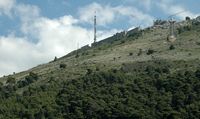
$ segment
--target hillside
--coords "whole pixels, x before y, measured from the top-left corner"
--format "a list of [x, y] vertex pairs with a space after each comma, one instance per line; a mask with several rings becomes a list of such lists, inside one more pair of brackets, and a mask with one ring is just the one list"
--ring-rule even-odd
[[90, 47], [86, 46], [76, 51], [74, 51], [61, 58], [57, 59], [46, 64], [40, 65], [29, 70], [9, 76], [0, 78], [0, 109], [0, 118], [14, 118], [41, 119], [46, 118], [50, 119], [61, 118], [85, 118], [89, 119], [112, 118], [149, 118], [200, 118], [200, 111], [200, 63], [200, 24], [194, 20], [189, 22], [183, 21], [176, 24], [177, 41], [168, 43], [167, 39], [169, 28], [169, 24], [165, 27], [159, 26], [153, 26], [142, 30], [138, 28], [131, 30], [124, 36], [124, 32], [118, 33], [111, 37], [94, 44]]

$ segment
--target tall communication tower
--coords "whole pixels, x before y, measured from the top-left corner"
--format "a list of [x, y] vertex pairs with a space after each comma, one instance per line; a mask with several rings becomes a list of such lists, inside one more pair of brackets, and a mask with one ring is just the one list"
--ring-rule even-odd
[[96, 34], [96, 12], [95, 10], [94, 21], [94, 43], [96, 43], [96, 37], [97, 39]]

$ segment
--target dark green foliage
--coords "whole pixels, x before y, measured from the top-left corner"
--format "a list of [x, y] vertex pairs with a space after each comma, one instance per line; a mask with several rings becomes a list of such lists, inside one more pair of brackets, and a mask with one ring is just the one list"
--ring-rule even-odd
[[189, 31], [193, 28], [189, 25], [185, 25], [187, 26], [180, 27], [176, 30], [178, 30], [178, 34], [180, 34], [186, 31]]
[[198, 78], [200, 78], [200, 70], [198, 70], [195, 72], [195, 76]]
[[93, 70], [92, 72], [92, 69], [87, 69], [87, 75], [92, 74]]
[[96, 71], [100, 71], [100, 68], [98, 67], [96, 67]]
[[89, 54], [88, 52], [84, 52], [83, 51], [82, 56], [86, 55], [90, 55]]
[[114, 73], [117, 73], [118, 70], [116, 69], [112, 69], [113, 74]]
[[190, 21], [191, 19], [191, 18], [187, 16], [185, 19], [186, 21]]
[[24, 80], [21, 80], [17, 82], [18, 88], [21, 88], [31, 84], [32, 83], [33, 83], [39, 79], [39, 76], [36, 74], [32, 72], [30, 72], [28, 76], [26, 76]]
[[57, 61], [58, 58], [55, 56], [54, 61]]
[[64, 63], [60, 64], [60, 67], [61, 69], [65, 69], [66, 68], [66, 64], [62, 64]]
[[200, 46], [200, 42], [196, 42], [196, 44]]
[[174, 45], [170, 45], [169, 50], [174, 50], [175, 48], [175, 46]]
[[133, 55], [132, 51], [130, 54], [129, 52], [129, 56], [132, 56]]
[[121, 44], [125, 43], [125, 40], [123, 40], [122, 39]]
[[152, 49], [148, 49], [147, 54], [148, 55], [150, 55], [154, 53], [156, 51]]
[[[101, 72], [88, 75], [78, 80], [74, 80], [70, 82], [66, 82], [63, 88], [57, 96], [56, 102], [59, 106], [60, 114], [61, 112], [64, 118], [68, 117], [75, 118], [95, 118], [99, 119], [118, 118], [152, 118], [156, 119], [165, 118], [188, 118], [192, 117], [197, 118], [200, 116], [198, 113], [189, 110], [194, 103], [198, 105], [195, 110], [200, 109], [200, 104], [198, 94], [193, 88], [197, 85], [196, 83], [200, 81], [194, 77], [194, 73], [190, 71], [190, 75], [187, 77], [179, 77], [178, 74], [167, 75], [162, 74], [162, 70], [156, 67], [147, 66], [146, 70], [147, 74], [142, 73], [135, 77], [134, 72], [131, 76], [119, 71], [117, 72]], [[160, 76], [151, 77], [151, 73]], [[169, 72], [164, 68], [163, 68], [165, 72]], [[189, 72], [185, 74], [188, 75]]]
[[139, 49], [139, 51], [137, 55], [139, 56], [142, 55], [142, 49]]
[[75, 57], [75, 58], [79, 58], [79, 54], [77, 53]]
[[16, 83], [16, 79], [12, 77], [9, 76], [6, 83], [9, 84], [15, 84]]
[[[181, 61], [172, 63], [165, 61], [156, 61], [150, 61], [146, 62], [123, 64], [121, 67], [121, 71], [115, 68], [105, 71], [92, 72], [92, 69], [88, 69], [86, 75], [77, 79], [65, 80], [57, 80], [53, 77], [48, 78], [49, 81], [44, 84], [37, 84], [37, 86], [32, 86], [30, 85], [23, 89], [22, 94], [17, 94], [14, 85], [0, 85], [0, 101], [4, 103], [0, 103], [0, 118], [43, 119], [57, 119], [55, 118], [63, 119], [67, 118], [74, 119], [135, 119], [160, 119], [164, 118], [169, 119], [185, 118], [187, 119], [200, 117], [200, 70], [198, 69], [194, 70], [184, 69], [176, 71], [172, 68], [177, 68], [176, 63], [182, 65], [187, 62]], [[38, 80], [39, 76], [31, 72], [26, 78], [27, 83]]]
[[0, 88], [3, 87], [3, 83], [1, 81], [0, 84]]

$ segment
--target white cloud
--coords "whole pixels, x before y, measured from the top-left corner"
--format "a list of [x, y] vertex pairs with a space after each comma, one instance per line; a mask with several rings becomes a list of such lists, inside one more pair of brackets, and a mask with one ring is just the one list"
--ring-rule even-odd
[[155, 1], [158, 2], [158, 0], [157, 1], [155, 0], [124, 0], [126, 4], [137, 5], [137, 6], [141, 6], [143, 9], [144, 10], [150, 11], [152, 7], [152, 3]]
[[79, 12], [80, 18], [82, 21], [90, 23], [93, 23], [93, 18], [96, 10], [97, 14], [97, 18], [101, 18], [97, 20], [98, 24], [101, 25], [105, 25], [113, 21], [115, 16], [114, 9], [107, 5], [105, 6], [100, 6], [102, 5], [95, 3], [93, 3], [89, 5], [82, 8], [80, 8]]
[[33, 31], [35, 35], [35, 38], [39, 40], [38, 41], [37, 43], [32, 43], [29, 39], [23, 38], [18, 38], [15, 36], [5, 36], [0, 37], [0, 52], [1, 56], [0, 61], [0, 75], [7, 74], [12, 72], [16, 72], [24, 70], [32, 67], [38, 64], [44, 63], [49, 61], [53, 59], [55, 55], [56, 56], [60, 57], [68, 53], [73, 50], [77, 48], [77, 42], [80, 42], [80, 46], [85, 45], [91, 42], [87, 34], [88, 30], [75, 25], [73, 24], [77, 21], [76, 20], [70, 16], [66, 16], [56, 19], [40, 18], [36, 18], [38, 19], [32, 21], [32, 24], [28, 24], [29, 28], [27, 32], [31, 34]]
[[140, 1], [148, 11], [149, 10], [151, 9], [151, 4], [152, 0], [140, 0]]
[[27, 21], [40, 16], [40, 10], [37, 6], [25, 4], [16, 4], [15, 9], [15, 14], [20, 16], [21, 20], [23, 21]]
[[119, 6], [115, 8], [115, 12], [116, 11], [121, 15], [125, 16], [129, 16], [129, 20], [130, 24], [135, 25], [142, 25], [142, 27], [145, 27], [151, 25], [153, 22], [154, 17], [153, 19], [153, 17], [149, 15], [144, 13], [136, 8], [132, 7], [129, 7]]
[[28, 67], [32, 66], [31, 63], [36, 64], [39, 62], [39, 59], [37, 59], [39, 54], [34, 53], [34, 50], [33, 45], [28, 42], [27, 41], [25, 38], [18, 38], [14, 36], [8, 36], [6, 37], [0, 37], [0, 55], [1, 53], [0, 64], [1, 68], [0, 69], [0, 75], [6, 74], [17, 71], [22, 70]]
[[9, 16], [10, 16], [11, 12], [10, 14], [12, 7], [13, 9], [14, 3], [15, 5], [15, 0], [0, 0], [0, 16], [1, 14], [5, 14]]
[[33, 24], [31, 23], [35, 20], [33, 19], [38, 19], [40, 16], [40, 10], [37, 6], [24, 4], [18, 4], [16, 5], [15, 6], [15, 11], [14, 11], [16, 16], [19, 17], [22, 23], [21, 30], [24, 34], [28, 34], [29, 29], [28, 31], [28, 29], [30, 24]]
[[152, 24], [153, 20], [153, 17], [147, 14], [146, 14], [134, 7], [128, 6], [121, 6], [123, 5], [113, 7], [113, 6], [108, 5], [104, 5], [104, 6], [97, 3], [93, 3], [89, 5], [82, 8], [81, 7], [79, 11], [80, 19], [81, 21], [92, 24], [93, 22], [94, 13], [96, 10], [97, 14], [97, 21], [98, 25], [104, 25], [104, 26], [108, 24], [118, 20], [117, 18], [122, 17], [127, 17], [129, 18], [127, 22], [134, 23], [136, 22], [134, 21], [140, 21], [141, 23], [145, 23], [144, 26]]
[[185, 8], [185, 7], [182, 6], [177, 4], [174, 4], [172, 0], [167, 1], [165, 0], [161, 0], [161, 1], [156, 3], [156, 5], [160, 8], [167, 14], [170, 16], [171, 15], [181, 12], [180, 14], [174, 15], [181, 19], [185, 19], [186, 15], [187, 16], [194, 18], [198, 16], [198, 14], [193, 13]]
[[56, 54], [59, 56], [61, 56], [69, 52], [74, 49], [76, 49], [76, 47], [78, 42], [81, 46], [84, 45], [91, 43], [91, 38], [90, 40], [87, 34], [89, 32], [88, 30], [83, 28], [76, 25], [77, 20], [75, 19], [71, 16], [66, 16], [56, 19], [41, 18], [31, 25], [31, 31], [37, 31], [37, 36], [36, 38], [41, 40], [38, 43], [37, 47], [45, 53], [43, 54]]
[[[23, 37], [17, 37], [14, 35], [0, 36], [0, 52], [1, 56], [0, 61], [0, 76], [9, 74], [13, 72], [17, 72], [22, 71], [42, 63], [50, 62], [48, 61], [53, 60], [54, 56], [59, 57], [65, 55], [71, 51], [76, 49], [79, 42], [80, 47], [88, 44], [92, 43], [93, 39], [93, 29], [88, 29], [78, 26], [79, 20], [69, 15], [63, 16], [55, 19], [51, 19], [41, 16], [39, 12], [41, 10], [35, 6], [21, 4], [17, 4], [15, 7], [15, 15], [20, 17], [21, 21], [21, 29], [25, 36]], [[113, 34], [118, 30], [112, 30], [110, 31], [98, 31], [97, 35], [99, 40], [105, 38]], [[30, 38], [38, 40], [32, 43]]]

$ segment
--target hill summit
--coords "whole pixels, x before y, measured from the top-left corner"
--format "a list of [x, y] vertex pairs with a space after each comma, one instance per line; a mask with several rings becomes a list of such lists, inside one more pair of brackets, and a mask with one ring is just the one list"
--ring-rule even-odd
[[43, 119], [45, 118], [50, 119], [68, 119], [115, 119], [142, 118], [146, 119], [153, 118], [157, 119], [164, 118], [170, 119], [183, 118], [200, 118], [200, 39], [200, 25], [199, 16], [195, 19], [188, 19], [175, 24], [175, 33], [176, 39], [173, 43], [168, 40], [169, 28], [169, 23], [166, 21], [156, 21], [154, 25], [144, 29], [136, 28], [126, 32], [117, 33], [113, 36], [96, 43], [91, 46], [85, 46], [60, 58], [56, 58], [48, 63], [40, 65], [29, 70], [12, 75], [0, 78], [0, 118]]

